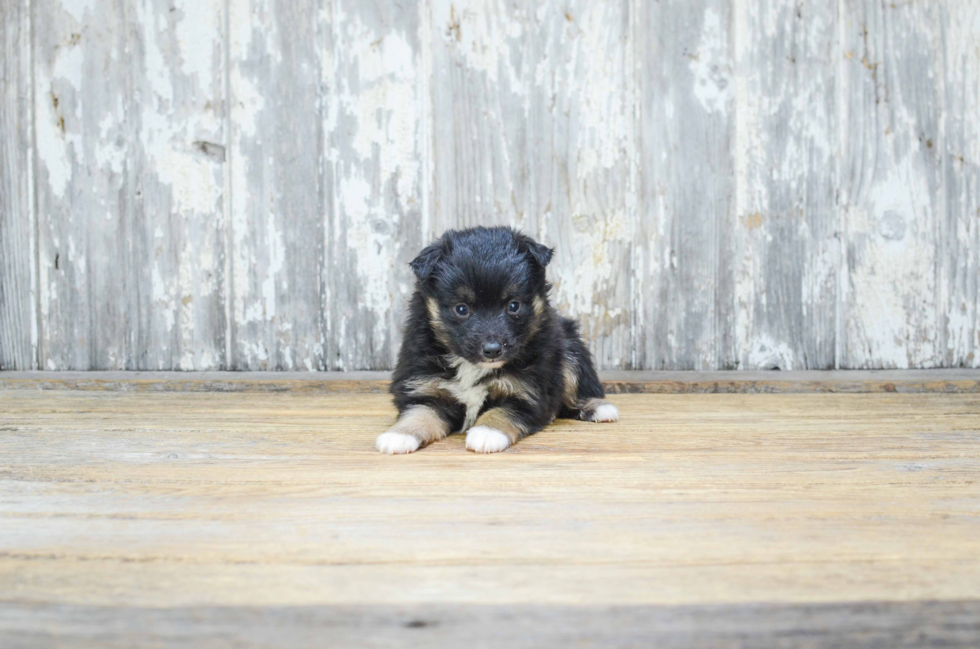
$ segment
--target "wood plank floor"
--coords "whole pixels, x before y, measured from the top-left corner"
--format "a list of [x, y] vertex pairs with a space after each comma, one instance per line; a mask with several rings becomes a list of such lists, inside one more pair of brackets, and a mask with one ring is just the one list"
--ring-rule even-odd
[[500, 455], [479, 456], [466, 452], [459, 434], [410, 456], [384, 457], [373, 450], [373, 438], [393, 421], [394, 412], [385, 394], [107, 392], [0, 390], [0, 647], [74, 646], [677, 646], [980, 646], [980, 394], [621, 394], [610, 397], [622, 410], [622, 422], [604, 425], [561, 421]]

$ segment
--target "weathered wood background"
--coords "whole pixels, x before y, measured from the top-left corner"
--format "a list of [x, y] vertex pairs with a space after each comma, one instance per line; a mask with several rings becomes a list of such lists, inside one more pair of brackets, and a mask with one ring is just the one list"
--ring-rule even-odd
[[392, 366], [412, 277], [406, 264], [421, 246], [446, 228], [483, 223], [513, 223], [559, 249], [551, 270], [557, 304], [579, 319], [601, 367], [637, 369], [979, 367], [978, 284], [980, 277], [980, 1], [688, 0], [514, 0], [1, 0], [0, 28], [0, 367], [28, 369], [382, 369]]

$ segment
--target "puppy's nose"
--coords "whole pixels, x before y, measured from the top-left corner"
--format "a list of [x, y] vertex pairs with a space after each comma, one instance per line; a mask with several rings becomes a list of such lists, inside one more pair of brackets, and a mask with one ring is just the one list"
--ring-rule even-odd
[[488, 342], [483, 345], [483, 355], [489, 359], [494, 359], [500, 356], [502, 352], [502, 347], [500, 343], [494, 342]]

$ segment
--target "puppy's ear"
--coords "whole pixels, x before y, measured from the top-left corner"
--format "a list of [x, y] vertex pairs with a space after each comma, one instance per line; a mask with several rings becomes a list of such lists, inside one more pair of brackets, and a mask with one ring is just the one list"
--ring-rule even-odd
[[552, 258], [554, 250], [537, 242], [530, 237], [519, 232], [516, 236], [519, 248], [531, 256], [542, 268], [546, 267]]
[[424, 282], [432, 275], [438, 263], [442, 258], [445, 251], [445, 246], [442, 238], [422, 250], [418, 256], [409, 264], [413, 270], [419, 281]]

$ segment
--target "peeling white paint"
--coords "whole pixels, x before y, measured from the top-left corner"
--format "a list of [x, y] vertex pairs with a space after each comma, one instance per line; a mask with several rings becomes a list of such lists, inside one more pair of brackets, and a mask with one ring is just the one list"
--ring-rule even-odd
[[[632, 109], [627, 70], [629, 35], [625, 4], [575, 2], [567, 3], [545, 2], [536, 6], [523, 57], [531, 77], [526, 99], [518, 91], [513, 101], [527, 110], [529, 149], [514, 158], [528, 166], [526, 171], [517, 170], [513, 181], [516, 188], [526, 183], [530, 203], [525, 207], [517, 205], [516, 225], [529, 230], [548, 245], [557, 245], [556, 255], [549, 269], [555, 303], [564, 314], [580, 321], [586, 342], [604, 365], [621, 366], [630, 362], [630, 254], [634, 212], [629, 208]], [[521, 132], [513, 126], [508, 131]]]
[[468, 69], [485, 73], [489, 83], [494, 85], [502, 81], [499, 74], [503, 73], [508, 87], [515, 88], [522, 86], [520, 72], [512, 66], [509, 59], [498, 54], [503, 50], [501, 44], [522, 39], [524, 28], [520, 21], [499, 20], [510, 12], [503, 0], [436, 0], [433, 5], [433, 22], [438, 34], [462, 56]]
[[266, 232], [268, 237], [268, 267], [265, 271], [265, 278], [262, 285], [261, 295], [264, 301], [263, 315], [265, 319], [274, 320], [277, 314], [277, 303], [276, 286], [277, 280], [282, 283], [282, 289], [289, 290], [287, 279], [279, 277], [285, 262], [283, 236], [274, 213], [270, 210], [267, 214]]
[[59, 5], [66, 11], [71, 14], [74, 19], [80, 23], [90, 16], [93, 10], [98, 4], [98, 0], [60, 0]]
[[[265, 320], [267, 303], [252, 299], [258, 287], [252, 285], [252, 270], [259, 261], [251, 251], [248, 239], [250, 215], [246, 207], [261, 200], [248, 176], [253, 160], [235, 154], [256, 136], [258, 129], [258, 116], [265, 107], [265, 98], [252, 78], [246, 76], [241, 64], [250, 59], [256, 28], [253, 18], [253, 3], [249, 0], [232, 0], [229, 4], [229, 49], [231, 61], [239, 63], [230, 67], [229, 78], [232, 130], [231, 139], [233, 147], [230, 180], [234, 192], [231, 198], [231, 229], [233, 234], [232, 249], [234, 258], [231, 264], [234, 290], [232, 316], [233, 322], [238, 321], [242, 325]], [[263, 344], [248, 340], [239, 340], [245, 358], [257, 358], [262, 361], [268, 358]]]
[[599, 222], [584, 215], [572, 216], [576, 231], [582, 232], [582, 238], [575, 250], [563, 253], [573, 252], [572, 263], [567, 267], [570, 273], [567, 277], [554, 277], [556, 301], [566, 312], [577, 315], [590, 315], [597, 318], [614, 317], [619, 313], [610, 312], [608, 303], [602, 297], [606, 292], [606, 288], [616, 281], [615, 272], [620, 267], [619, 260], [612, 258], [610, 244], [619, 241], [625, 241], [628, 234], [626, 212], [620, 211]]
[[825, 59], [836, 45], [834, 24], [810, 16], [811, 9], [788, 0], [773, 0], [762, 3], [735, 5], [733, 19], [733, 41], [736, 73], [734, 79], [734, 140], [735, 216], [733, 238], [735, 355], [742, 369], [833, 367], [834, 363], [836, 282], [838, 262], [833, 184], [836, 117], [832, 100], [834, 67]]
[[173, 148], [167, 148], [155, 160], [154, 168], [160, 180], [170, 186], [175, 210], [181, 213], [214, 214], [216, 207], [217, 199], [220, 195], [220, 190], [212, 164], [196, 153], [180, 152]]
[[[868, 240], [868, 244], [860, 246], [860, 266], [850, 269], [848, 301], [862, 306], [860, 319], [848, 318], [847, 327], [851, 338], [867, 346], [865, 353], [876, 359], [876, 364], [893, 368], [928, 367], [934, 366], [938, 329], [933, 299], [934, 274], [937, 260], [930, 232], [932, 219], [929, 189], [923, 176], [916, 168], [917, 156], [914, 145], [908, 155], [889, 168], [885, 175], [871, 186], [863, 202], [865, 208], [853, 207], [846, 212], [852, 235], [860, 235]], [[903, 220], [901, 237], [889, 236], [896, 234], [896, 226], [887, 224], [888, 219]]]
[[[565, 101], [576, 104], [578, 123], [574, 125], [575, 135], [580, 145], [577, 152], [576, 178], [580, 181], [587, 181], [601, 169], [621, 169], [629, 144], [627, 140], [628, 125], [633, 116], [627, 104], [625, 58], [622, 48], [617, 47], [621, 34], [607, 22], [608, 8], [602, 3], [585, 3], [584, 10], [565, 22], [575, 26], [576, 36], [570, 40], [563, 38], [559, 50], [567, 52], [565, 67], [568, 80], [580, 85], [581, 92]], [[540, 70], [559, 63], [544, 58], [537, 64]], [[571, 105], [558, 107], [562, 110], [572, 109]], [[572, 27], [560, 33], [566, 36]]]
[[72, 96], [79, 92], [83, 82], [84, 52], [77, 48], [61, 48], [55, 53], [53, 65], [50, 70], [41, 65], [36, 72], [35, 106], [38, 112], [36, 137], [38, 160], [47, 172], [48, 182], [55, 198], [63, 199], [72, 171], [72, 158], [82, 155], [81, 135], [73, 127], [81, 118], [82, 103], [76, 100], [68, 104], [67, 90]]
[[418, 182], [420, 164], [416, 142], [417, 116], [415, 112], [417, 86], [415, 67], [417, 60], [404, 37], [396, 32], [389, 33], [378, 43], [377, 35], [353, 18], [350, 32], [357, 34], [350, 44], [350, 49], [359, 54], [356, 58], [359, 92], [355, 95], [346, 87], [339, 102], [356, 117], [357, 129], [352, 143], [355, 151], [362, 160], [372, 160], [377, 150], [380, 154], [382, 179], [395, 178], [397, 182], [397, 197], [402, 209], [413, 207], [419, 193]]
[[[105, 266], [132, 253], [118, 237], [138, 219], [150, 259], [139, 287], [151, 367], [213, 370], [225, 361], [216, 314], [228, 299], [228, 339], [235, 359], [249, 367], [380, 367], [391, 362], [401, 308], [411, 289], [405, 258], [438, 228], [490, 221], [518, 224], [559, 249], [550, 271], [558, 306], [580, 320], [601, 365], [663, 362], [709, 369], [731, 350], [741, 367], [800, 368], [813, 361], [806, 349], [836, 335], [842, 365], [907, 367], [949, 363], [980, 366], [977, 294], [980, 206], [974, 172], [980, 160], [976, 121], [980, 9], [963, 2], [934, 11], [917, 4], [843, 3], [840, 15], [786, 0], [757, 3], [557, 3], [515, 4], [497, 0], [436, 0], [413, 7], [341, 1], [282, 8], [265, 0], [230, 0], [226, 34], [224, 0], [113, 4], [59, 0], [35, 6], [49, 41], [37, 37], [34, 104], [39, 215], [38, 305], [43, 367], [64, 368], [88, 359], [87, 335], [95, 334], [98, 363], [127, 366], [135, 296], [98, 294], [112, 275]], [[319, 139], [322, 170], [311, 188], [292, 187], [287, 158], [297, 153], [275, 142], [295, 129]], [[293, 259], [295, 191], [324, 196], [314, 208], [322, 251], [313, 262]], [[292, 120], [300, 106], [282, 105], [280, 91], [318, 82], [316, 120]], [[282, 42], [308, 26], [288, 23], [306, 7], [317, 23], [291, 63]], [[692, 262], [689, 224], [708, 217], [705, 255]], [[640, 351], [643, 339], [658, 327], [670, 352]], [[645, 31], [659, 28], [650, 16], [677, 18], [656, 44]], [[324, 283], [320, 297], [300, 293], [305, 281]], [[841, 310], [839, 333], [823, 325], [835, 308]], [[142, 190], [140, 220], [127, 211]], [[819, 180], [835, 173], [834, 196]], [[295, 287], [295, 270], [316, 269]], [[665, 123], [686, 133], [653, 133]], [[735, 160], [728, 187], [726, 155]], [[638, 158], [653, 139], [660, 148]], [[645, 58], [662, 47], [663, 61]]]
[[50, 103], [50, 95], [47, 101], [41, 102], [41, 113], [38, 118], [37, 139], [37, 148], [39, 161], [46, 171], [48, 184], [55, 198], [63, 199], [71, 171], [67, 155], [68, 144], [74, 147], [80, 146], [78, 138], [71, 138], [59, 133], [59, 122], [60, 116], [56, 114]]
[[[346, 280], [335, 274], [326, 276], [332, 313], [328, 327], [338, 354], [332, 362], [344, 369], [375, 367], [378, 362], [389, 365], [395, 354], [389, 343], [397, 338], [394, 329], [400, 325], [401, 306], [393, 301], [407, 290], [408, 268], [397, 262], [404, 245], [402, 228], [419, 224], [418, 212], [423, 202], [421, 182], [422, 160], [420, 114], [422, 84], [419, 73], [420, 49], [412, 40], [418, 31], [410, 24], [388, 24], [390, 8], [384, 4], [374, 7], [341, 2], [337, 8], [344, 28], [336, 33], [332, 58], [335, 89], [324, 112], [330, 147], [327, 156], [333, 167], [335, 227], [330, 237], [337, 263], [346, 264], [353, 274]], [[357, 286], [356, 300], [352, 302], [348, 286]]]
[[946, 166], [944, 178], [947, 213], [956, 216], [948, 225], [953, 231], [946, 232], [947, 242], [940, 280], [947, 290], [945, 310], [946, 326], [945, 348], [941, 350], [944, 363], [980, 368], [980, 232], [980, 121], [976, 117], [980, 111], [980, 50], [980, 5], [968, 1], [943, 7], [948, 22], [945, 26], [945, 59], [946, 93], [943, 102], [947, 118], [945, 122]]
[[222, 41], [215, 38], [215, 34], [220, 34], [223, 29], [222, 21], [224, 16], [222, 5], [212, 0], [174, 0], [173, 9], [181, 14], [181, 28], [176, 32], [180, 58], [180, 67], [183, 73], [197, 82], [199, 88], [206, 92], [210, 89], [214, 69], [213, 62], [216, 49], [220, 51]]
[[773, 369], [786, 370], [803, 369], [796, 366], [794, 353], [791, 347], [785, 342], [776, 341], [763, 333], [753, 338], [752, 346], [747, 355], [747, 364], [750, 368], [759, 369]]
[[847, 7], [847, 19], [866, 26], [867, 32], [844, 32], [844, 58], [840, 70], [843, 96], [841, 121], [845, 132], [840, 202], [845, 206], [845, 258], [842, 264], [846, 282], [842, 301], [845, 362], [850, 367], [932, 367], [942, 363], [950, 293], [943, 279], [947, 196], [942, 192], [943, 172], [936, 156], [949, 145], [941, 113], [945, 100], [943, 59], [930, 53], [942, 49], [940, 21], [942, 14], [914, 2], [889, 8], [870, 4]]
[[728, 28], [714, 9], [709, 7], [705, 10], [701, 32], [701, 38], [697, 50], [689, 55], [690, 61], [689, 66], [693, 76], [694, 84], [692, 91], [706, 111], [726, 113], [733, 94], [731, 57], [729, 47]]

